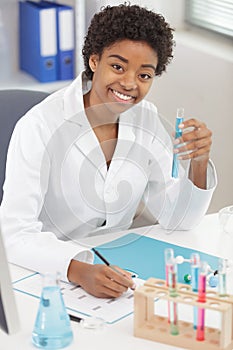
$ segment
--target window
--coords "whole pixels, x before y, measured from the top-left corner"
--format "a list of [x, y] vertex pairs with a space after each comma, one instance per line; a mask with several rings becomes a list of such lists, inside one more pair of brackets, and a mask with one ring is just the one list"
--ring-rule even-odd
[[233, 0], [186, 0], [186, 21], [192, 24], [223, 34], [229, 36], [233, 38]]

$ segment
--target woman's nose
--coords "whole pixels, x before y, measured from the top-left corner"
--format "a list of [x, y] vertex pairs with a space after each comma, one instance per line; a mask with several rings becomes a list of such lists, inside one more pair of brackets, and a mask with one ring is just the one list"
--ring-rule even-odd
[[132, 90], [137, 88], [136, 78], [134, 74], [130, 73], [125, 73], [124, 76], [121, 77], [120, 82], [121, 87], [125, 89], [126, 90]]

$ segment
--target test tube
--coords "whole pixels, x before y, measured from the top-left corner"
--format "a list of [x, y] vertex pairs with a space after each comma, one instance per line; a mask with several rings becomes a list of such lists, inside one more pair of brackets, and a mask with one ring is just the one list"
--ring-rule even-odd
[[[208, 264], [205, 262], [201, 262], [200, 267], [198, 282], [198, 302], [205, 303], [206, 301], [206, 278], [208, 270]], [[197, 329], [196, 340], [201, 341], [205, 340], [205, 309], [203, 308], [198, 308], [198, 312]]]
[[226, 279], [227, 265], [227, 259], [220, 258], [218, 264], [218, 269], [219, 287], [219, 293], [220, 297], [223, 297], [227, 295]]
[[168, 288], [170, 284], [169, 282], [169, 278], [171, 270], [173, 265], [174, 259], [174, 250], [171, 248], [166, 248], [164, 252], [165, 262], [166, 278], [166, 285]]
[[194, 292], [198, 292], [198, 279], [200, 263], [200, 257], [198, 253], [192, 253], [190, 258], [191, 262], [191, 279], [192, 291]]
[[[169, 275], [170, 265], [174, 258], [174, 253], [173, 249], [169, 248], [168, 248], [164, 250], [165, 261], [165, 265], [166, 281], [166, 286], [169, 287]], [[170, 324], [170, 302], [168, 302], [168, 321]]]
[[165, 255], [166, 275], [166, 284], [169, 290], [169, 294], [172, 296], [177, 296], [176, 286], [177, 274], [177, 266], [176, 261], [174, 257], [174, 253], [173, 249], [169, 248], [168, 248], [166, 249], [165, 250]]
[[[192, 253], [190, 258], [191, 266], [191, 281], [192, 291], [194, 292], [198, 292], [198, 281], [200, 262], [200, 257], [198, 253]], [[193, 325], [194, 329], [197, 329], [197, 323], [198, 311], [197, 307], [194, 306], [193, 313]]]
[[[174, 257], [174, 253], [173, 249], [169, 248], [165, 249], [165, 253], [166, 275], [166, 284], [169, 290], [169, 294], [172, 298], [177, 296], [176, 284], [177, 276], [177, 267], [176, 262]], [[179, 334], [178, 323], [178, 316], [177, 303], [173, 302], [174, 301], [169, 301], [168, 304], [168, 320], [170, 324], [170, 334], [175, 335]]]
[[[182, 136], [182, 129], [179, 128], [179, 125], [183, 122], [184, 118], [184, 108], [182, 107], [178, 108], [177, 109], [176, 119], [175, 128], [175, 138], [178, 138]], [[173, 155], [172, 172], [172, 176], [173, 178], [177, 178], [178, 176], [178, 172], [179, 164], [178, 155], [174, 153]], [[177, 148], [177, 146], [174, 147]]]

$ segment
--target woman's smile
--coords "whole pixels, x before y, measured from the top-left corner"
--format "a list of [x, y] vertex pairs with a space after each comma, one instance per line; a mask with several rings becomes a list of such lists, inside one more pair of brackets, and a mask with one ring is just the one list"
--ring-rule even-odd
[[110, 89], [112, 88], [109, 89], [112, 94], [117, 102], [126, 103], [133, 103], [135, 101], [136, 97], [131, 95], [120, 92], [114, 89]]

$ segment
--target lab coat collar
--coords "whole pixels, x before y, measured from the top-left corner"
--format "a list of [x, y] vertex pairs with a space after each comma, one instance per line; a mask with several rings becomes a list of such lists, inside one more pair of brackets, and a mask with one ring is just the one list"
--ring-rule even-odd
[[87, 79], [85, 72], [81, 72], [78, 76], [67, 88], [64, 94], [64, 112], [65, 116], [64, 119], [78, 124], [82, 125], [87, 123], [84, 106], [83, 99], [83, 95], [89, 91], [91, 87], [91, 81]]

